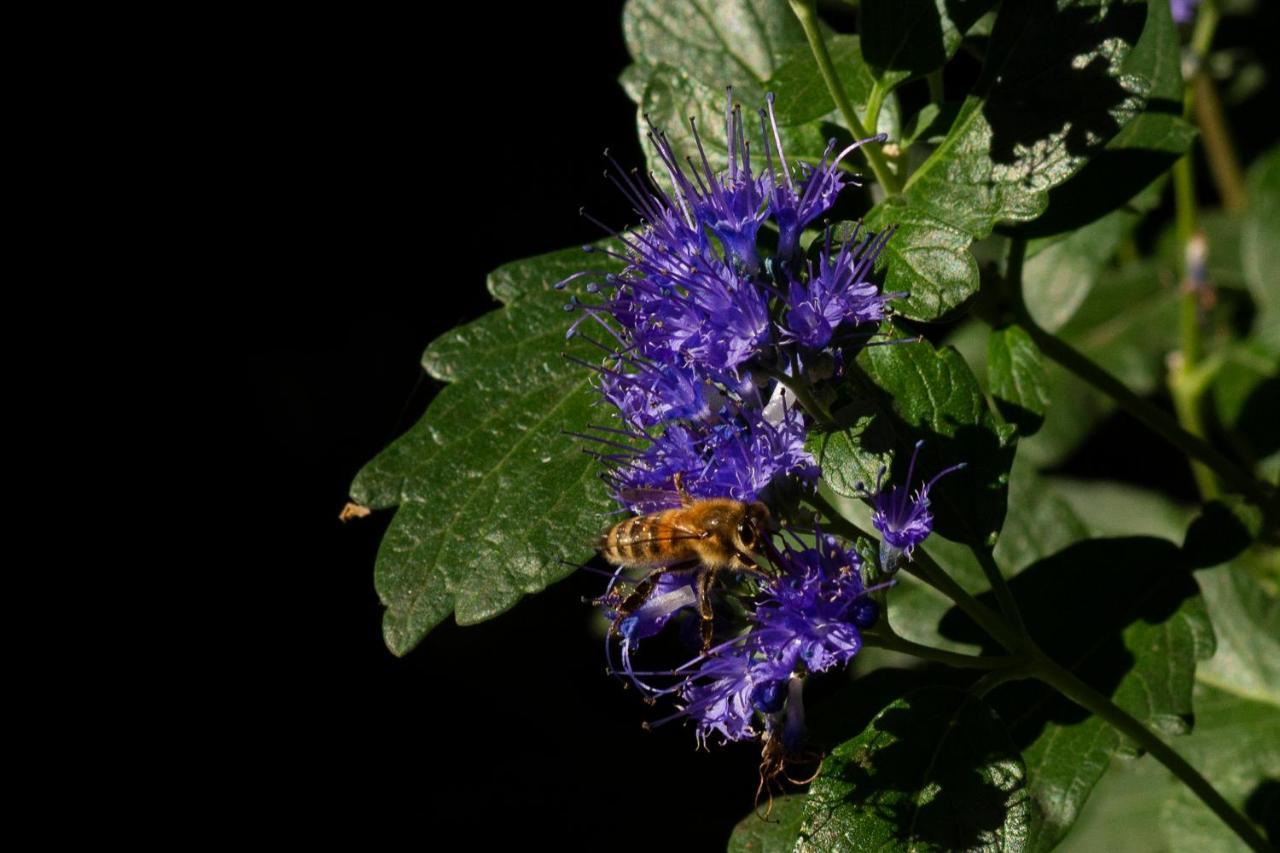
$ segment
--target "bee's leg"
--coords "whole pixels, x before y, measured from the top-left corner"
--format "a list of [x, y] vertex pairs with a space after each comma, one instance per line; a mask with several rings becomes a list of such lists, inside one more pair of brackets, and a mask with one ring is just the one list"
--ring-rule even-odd
[[677, 493], [681, 501], [682, 506], [688, 507], [694, 503], [692, 498], [685, 489], [683, 484], [684, 476], [684, 472], [676, 472], [673, 476], [673, 482]]
[[740, 554], [735, 554], [732, 563], [732, 570], [736, 573], [751, 576], [766, 582], [772, 581], [774, 576], [753, 561]]
[[712, 644], [714, 628], [713, 611], [710, 592], [717, 573], [715, 569], [708, 568], [698, 576], [696, 587], [697, 600], [701, 621], [700, 625], [702, 646], [700, 651], [704, 654], [710, 650]]
[[622, 622], [642, 607], [652, 593], [655, 586], [664, 575], [688, 570], [692, 565], [687, 561], [667, 566], [655, 568], [639, 581], [617, 608], [617, 614], [611, 627], [611, 635], [617, 636]]

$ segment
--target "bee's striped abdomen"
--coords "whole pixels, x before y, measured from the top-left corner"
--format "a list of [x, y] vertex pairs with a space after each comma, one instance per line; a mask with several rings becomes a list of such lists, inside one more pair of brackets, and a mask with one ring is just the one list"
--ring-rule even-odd
[[680, 510], [667, 510], [662, 512], [625, 519], [614, 526], [601, 537], [600, 550], [605, 559], [618, 565], [652, 565], [674, 562], [685, 558], [688, 551], [686, 541], [668, 521], [670, 516]]

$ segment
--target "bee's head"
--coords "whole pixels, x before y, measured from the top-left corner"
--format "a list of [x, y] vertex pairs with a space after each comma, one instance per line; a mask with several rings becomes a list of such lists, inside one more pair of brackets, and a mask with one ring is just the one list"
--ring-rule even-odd
[[750, 554], [756, 552], [764, 539], [773, 528], [772, 517], [768, 509], [762, 502], [756, 501], [747, 506], [735, 530], [736, 545], [741, 552]]

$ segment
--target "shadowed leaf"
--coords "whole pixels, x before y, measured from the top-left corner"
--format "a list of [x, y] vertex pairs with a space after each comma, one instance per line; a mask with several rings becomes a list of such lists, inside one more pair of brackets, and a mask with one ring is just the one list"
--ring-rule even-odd
[[805, 818], [797, 851], [893, 849], [930, 850], [1022, 850], [1030, 817], [1023, 764], [999, 717], [981, 701], [960, 691], [931, 688], [911, 693], [887, 706], [860, 735], [838, 746], [827, 759], [805, 802]]

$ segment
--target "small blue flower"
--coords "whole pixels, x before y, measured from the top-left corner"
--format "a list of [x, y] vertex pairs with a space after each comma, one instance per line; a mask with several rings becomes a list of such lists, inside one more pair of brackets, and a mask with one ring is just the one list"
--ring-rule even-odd
[[695, 722], [698, 741], [705, 746], [708, 735], [717, 731], [727, 742], [756, 737], [761, 733], [755, 726], [756, 714], [776, 705], [777, 694], [784, 689], [794, 665], [794, 655], [770, 656], [763, 653], [749, 641], [722, 650], [716, 655], [705, 657], [687, 679], [676, 688], [680, 700], [679, 713], [667, 720], [686, 716]]
[[[695, 498], [729, 497], [744, 502], [754, 501], [777, 476], [789, 475], [812, 485], [819, 473], [812, 455], [804, 448], [805, 430], [800, 412], [788, 408], [776, 423], [766, 418], [760, 407], [738, 403], [724, 406], [716, 417], [671, 423], [655, 437], [637, 433], [633, 436], [638, 442], [649, 441], [648, 448], [629, 454], [616, 454], [608, 479], [619, 502], [639, 513], [656, 511], [649, 494], [655, 491], [673, 493], [675, 475], [681, 474], [686, 491]], [[639, 500], [631, 498], [632, 493], [646, 496]]]
[[[833, 158], [835, 139], [829, 141], [822, 159], [816, 168], [801, 164], [800, 186], [798, 190], [785, 156], [773, 109], [774, 94], [769, 92], [766, 96], [768, 129], [764, 127], [766, 111], [761, 111], [761, 123], [764, 134], [767, 165], [771, 180], [769, 211], [779, 229], [778, 257], [785, 259], [793, 257], [798, 249], [800, 234], [805, 227], [830, 209], [845, 186], [858, 185], [855, 180], [844, 178], [839, 166], [841, 161], [860, 146], [869, 142], [883, 142], [887, 137], [883, 134], [854, 142]], [[774, 170], [769, 147], [769, 130], [771, 130], [779, 162], [780, 181]]]
[[821, 349], [829, 343], [837, 327], [846, 323], [853, 325], [878, 322], [884, 317], [886, 304], [889, 299], [902, 294], [883, 294], [869, 278], [874, 263], [892, 234], [892, 228], [877, 235], [867, 235], [857, 242], [861, 227], [844, 244], [837, 255], [832, 256], [831, 232], [828, 228], [816, 270], [809, 264], [807, 283], [803, 284], [793, 279], [789, 283], [787, 298], [787, 312], [783, 322], [783, 341], [794, 340], [809, 348]]
[[766, 589], [756, 609], [754, 634], [761, 645], [780, 649], [796, 644], [807, 671], [822, 672], [846, 664], [861, 649], [862, 640], [855, 614], [864, 614], [858, 603], [866, 600], [861, 575], [862, 560], [856, 552], [841, 548], [834, 538], [817, 530], [815, 547], [797, 551], [789, 547], [775, 555], [774, 560], [779, 571], [777, 581]]
[[923, 441], [918, 441], [915, 445], [904, 485], [883, 488], [884, 469], [880, 473], [880, 480], [877, 484], [877, 493], [874, 497], [872, 523], [882, 536], [881, 549], [881, 561], [885, 571], [895, 571], [904, 556], [909, 558], [917, 545], [929, 536], [933, 528], [933, 517], [930, 512], [929, 490], [945, 475], [965, 467], [967, 463], [960, 463], [944, 469], [922, 485], [913, 496], [910, 491], [916, 460]]
[[759, 227], [768, 214], [768, 179], [764, 176], [753, 176], [749, 152], [745, 138], [740, 108], [733, 106], [731, 87], [728, 91], [725, 115], [725, 135], [729, 156], [726, 170], [718, 174], [712, 170], [695, 124], [690, 118], [690, 125], [699, 154], [702, 175], [694, 167], [691, 181], [685, 174], [664, 133], [652, 129], [649, 136], [673, 184], [687, 201], [697, 219], [708, 227], [722, 243], [728, 253], [746, 272], [753, 273], [760, 268], [756, 242]]

